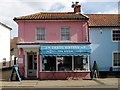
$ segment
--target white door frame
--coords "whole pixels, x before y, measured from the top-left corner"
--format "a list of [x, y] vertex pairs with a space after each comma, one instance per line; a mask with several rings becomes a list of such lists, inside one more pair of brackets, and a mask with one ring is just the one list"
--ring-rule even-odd
[[28, 62], [27, 53], [32, 52], [30, 51], [35, 52], [36, 52], [37, 56], [37, 70], [36, 75], [37, 73], [36, 77], [38, 78], [38, 58], [39, 52], [39, 48], [24, 48], [25, 61], [25, 78], [29, 77], [28, 76]]

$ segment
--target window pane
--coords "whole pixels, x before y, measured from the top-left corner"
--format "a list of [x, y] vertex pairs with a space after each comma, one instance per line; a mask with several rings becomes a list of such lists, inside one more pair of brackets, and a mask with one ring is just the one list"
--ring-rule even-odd
[[42, 62], [42, 71], [56, 71], [56, 57], [52, 56], [45, 56], [47, 57], [43, 57]]
[[114, 53], [114, 60], [117, 60], [117, 53]]
[[37, 31], [37, 40], [45, 40], [45, 28], [38, 28]]
[[29, 59], [28, 64], [28, 69], [33, 69], [33, 55], [28, 55], [28, 61]]
[[113, 41], [120, 41], [120, 30], [113, 30], [112, 35]]
[[113, 62], [114, 62], [113, 65], [116, 66], [120, 66], [120, 52], [116, 52], [112, 55], [114, 55], [113, 58], [114, 59]]
[[63, 57], [63, 60], [58, 60], [58, 71], [71, 71], [72, 69], [72, 56], [67, 56]]
[[61, 28], [61, 40], [70, 40], [70, 35], [69, 28]]
[[74, 69], [77, 70], [83, 70], [83, 57], [81, 56], [75, 56], [74, 59]]

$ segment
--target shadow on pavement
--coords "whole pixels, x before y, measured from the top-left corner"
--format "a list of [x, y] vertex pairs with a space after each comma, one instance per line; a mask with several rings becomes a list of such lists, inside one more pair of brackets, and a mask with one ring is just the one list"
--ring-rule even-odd
[[2, 90], [118, 90], [118, 88], [2, 88]]

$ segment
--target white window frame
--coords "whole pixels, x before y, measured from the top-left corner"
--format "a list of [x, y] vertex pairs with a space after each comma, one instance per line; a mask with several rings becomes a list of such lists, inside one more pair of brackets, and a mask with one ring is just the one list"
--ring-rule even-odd
[[120, 51], [113, 51], [112, 54], [112, 67], [116, 68], [120, 68], [120, 66], [114, 66], [114, 53], [120, 53]]
[[[35, 36], [36, 42], [45, 42], [46, 40], [46, 31], [45, 27], [40, 27], [36, 28]], [[41, 28], [44, 28], [45, 32], [45, 40], [37, 40], [37, 30]]]
[[[63, 26], [65, 27], [61, 27], [60, 32], [60, 41], [63, 42], [71, 42], [70, 31], [70, 27]], [[62, 28], [68, 28], [69, 30], [69, 36], [70, 40], [62, 40]]]
[[111, 32], [111, 36], [112, 42], [120, 42], [120, 41], [116, 40], [113, 40], [113, 31], [117, 30], [115, 31], [119, 30], [120, 30], [120, 29], [115, 28], [117, 29], [112, 29]]
[[[90, 72], [90, 63], [89, 59], [90, 61], [90, 57], [91, 56], [87, 55], [88, 65], [88, 69], [86, 70], [74, 70], [74, 56], [70, 56], [72, 57], [72, 70], [70, 71], [58, 71], [57, 58], [56, 61], [56, 71], [43, 71], [42, 68], [42, 60], [44, 56], [40, 56], [40, 71], [38, 72]], [[56, 59], [58, 56], [55, 56]]]

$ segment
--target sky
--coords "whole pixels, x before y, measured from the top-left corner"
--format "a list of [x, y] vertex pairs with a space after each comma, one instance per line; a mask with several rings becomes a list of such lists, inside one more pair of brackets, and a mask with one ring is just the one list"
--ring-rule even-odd
[[21, 16], [28, 15], [40, 12], [73, 12], [73, 8], [71, 8], [72, 2], [76, 2], [77, 1], [81, 4], [82, 14], [118, 14], [118, 10], [119, 4], [118, 5], [119, 0], [0, 0], [0, 22], [1, 22], [12, 28], [11, 35], [11, 37], [17, 37], [18, 35], [18, 26], [16, 22], [14, 21], [13, 20], [14, 16], [15, 17]]

